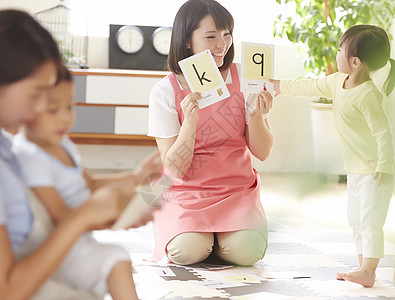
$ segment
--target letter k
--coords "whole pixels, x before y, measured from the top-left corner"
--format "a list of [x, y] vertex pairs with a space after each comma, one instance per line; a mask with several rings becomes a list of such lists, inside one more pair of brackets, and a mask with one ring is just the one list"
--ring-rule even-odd
[[202, 76], [200, 76], [196, 68], [195, 64], [192, 64], [194, 70], [199, 80], [201, 85], [203, 85], [203, 80], [207, 80], [205, 81], [210, 82], [212, 81], [204, 77], [206, 73], [207, 72], [203, 72]]

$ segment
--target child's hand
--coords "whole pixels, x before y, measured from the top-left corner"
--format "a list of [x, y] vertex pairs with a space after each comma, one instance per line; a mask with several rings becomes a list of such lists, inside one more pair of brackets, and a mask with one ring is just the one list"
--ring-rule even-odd
[[118, 218], [130, 200], [130, 196], [125, 194], [119, 189], [115, 187], [106, 186], [95, 191], [89, 199], [89, 200], [79, 207], [78, 212], [86, 224], [87, 230], [96, 230], [103, 229], [111, 227], [112, 223]]
[[198, 92], [194, 92], [189, 94], [181, 101], [180, 105], [182, 109], [184, 116], [186, 120], [190, 120], [196, 122], [197, 122], [198, 118], [198, 116], [197, 112], [199, 108], [197, 101], [198, 100], [202, 98], [200, 93]]
[[277, 80], [269, 79], [270, 82], [274, 84], [275, 97], [281, 94], [280, 85], [280, 80]]
[[148, 212], [140, 217], [140, 218], [136, 223], [132, 224], [129, 228], [137, 228], [145, 225], [152, 221], [154, 219], [153, 214], [153, 212], [160, 209], [161, 208], [153, 207], [152, 207], [150, 212]]
[[262, 91], [258, 94], [251, 94], [248, 100], [247, 101], [247, 109], [250, 116], [261, 115], [265, 115], [267, 116], [269, 114], [272, 107], [273, 97], [267, 90], [263, 90], [265, 91]]
[[393, 175], [385, 173], [380, 172], [376, 172], [373, 178], [373, 179], [377, 180], [377, 185], [382, 185], [380, 184], [386, 185], [391, 183], [393, 179]]
[[138, 166], [134, 173], [135, 173], [136, 178], [136, 182], [138, 185], [141, 184], [149, 184], [152, 179], [156, 178], [161, 176], [163, 168], [163, 165], [160, 159], [160, 155], [159, 151], [155, 151], [155, 152], [146, 157]]

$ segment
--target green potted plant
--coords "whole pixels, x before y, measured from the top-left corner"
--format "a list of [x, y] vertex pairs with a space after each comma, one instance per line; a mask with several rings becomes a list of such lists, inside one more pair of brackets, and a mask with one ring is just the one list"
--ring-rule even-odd
[[[394, 0], [291, 0], [276, 0], [283, 8], [284, 13], [279, 15], [275, 21], [273, 35], [282, 37], [286, 36], [292, 43], [300, 43], [300, 50], [304, 52], [304, 65], [309, 77], [317, 77], [337, 72], [336, 57], [339, 40], [345, 29], [355, 24], [376, 24], [389, 31], [393, 21], [395, 13]], [[334, 126], [331, 99], [321, 98], [311, 103], [314, 152], [316, 168], [319, 172], [327, 174], [345, 174], [344, 170], [339, 139]]]
[[291, 42], [298, 43], [302, 43], [308, 47], [305, 56], [304, 62], [306, 70], [316, 75], [327, 74], [328, 75], [337, 71], [336, 60], [336, 55], [339, 41], [345, 29], [357, 24], [375, 24], [381, 26], [388, 32], [392, 24], [395, 13], [394, 0], [310, 0], [275, 0], [284, 7], [284, 14], [281, 14], [276, 18], [274, 26], [274, 36], [286, 36]]

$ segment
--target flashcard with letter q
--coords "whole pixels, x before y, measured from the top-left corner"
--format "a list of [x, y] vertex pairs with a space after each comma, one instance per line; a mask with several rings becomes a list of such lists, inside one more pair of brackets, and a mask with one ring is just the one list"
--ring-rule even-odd
[[272, 95], [274, 92], [274, 85], [269, 82], [269, 78], [273, 78], [274, 74], [274, 45], [259, 44], [243, 42], [242, 45], [242, 64], [241, 72], [242, 70], [241, 83], [241, 91], [247, 93], [252, 93], [256, 94], [265, 89], [269, 91]]

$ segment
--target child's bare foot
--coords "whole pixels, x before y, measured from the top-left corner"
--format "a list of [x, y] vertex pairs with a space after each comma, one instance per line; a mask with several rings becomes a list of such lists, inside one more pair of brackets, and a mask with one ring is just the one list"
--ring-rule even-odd
[[335, 279], [340, 280], [345, 280], [345, 277], [347, 273], [337, 272], [337, 278]]
[[[337, 272], [337, 278], [335, 279], [340, 280], [346, 280], [345, 278], [346, 276], [349, 272]], [[359, 271], [361, 267], [357, 267], [359, 268], [356, 268], [351, 271], [350, 272], [352, 272]]]
[[357, 269], [359, 270], [355, 270], [345, 273], [338, 273], [338, 277], [342, 277], [343, 280], [345, 280], [356, 283], [360, 284], [365, 287], [373, 287], [375, 280], [375, 272], [371, 272], [362, 270], [363, 269]]

